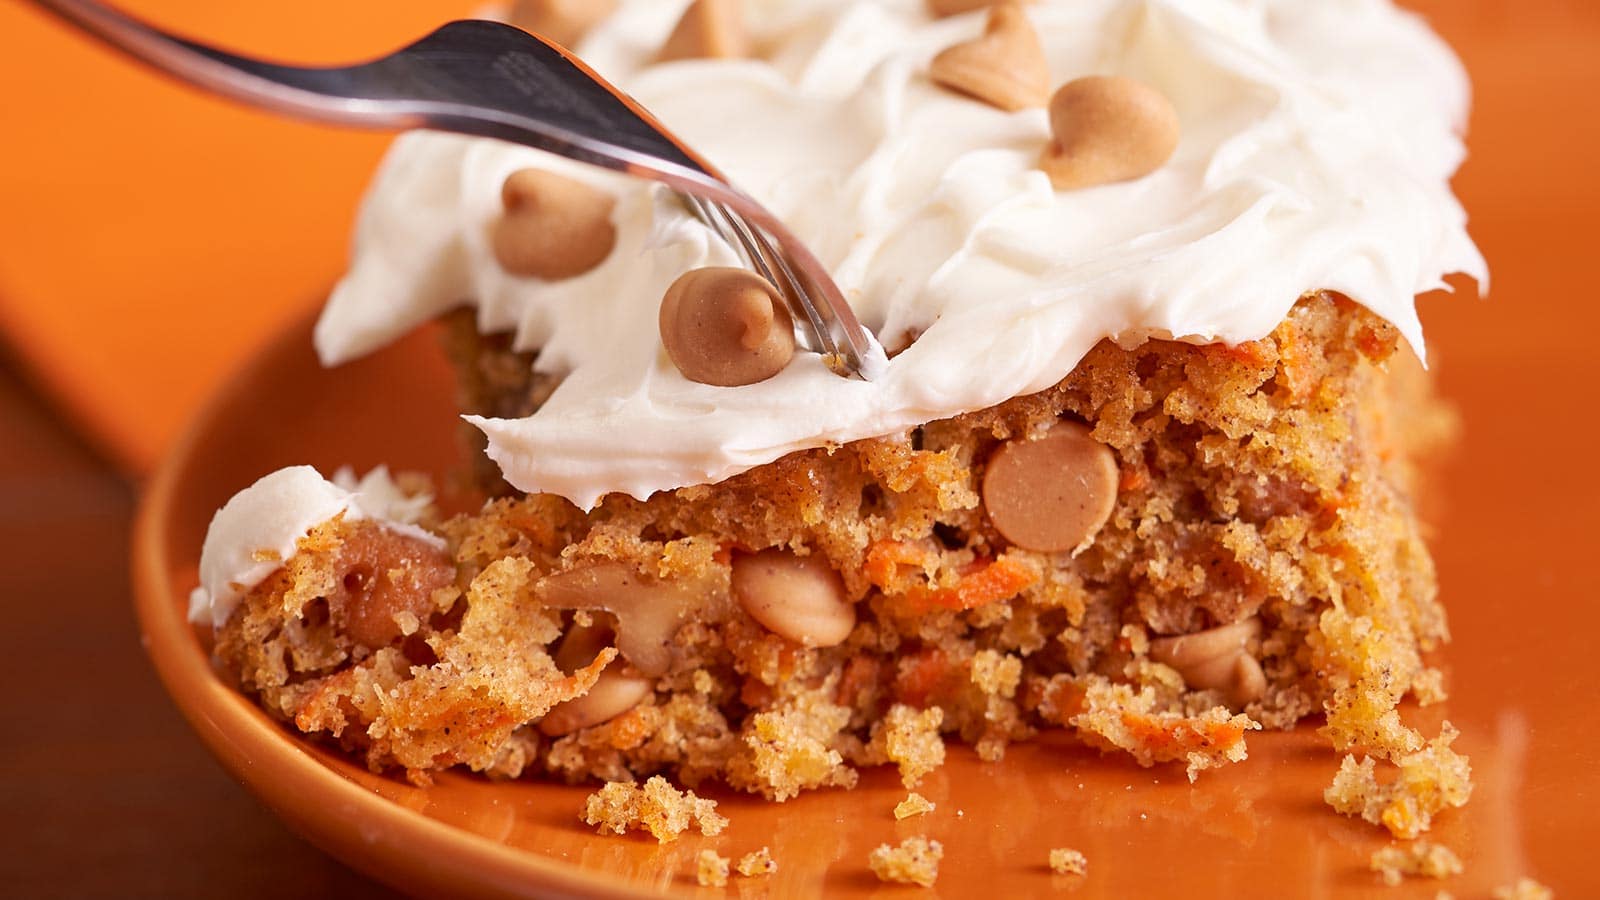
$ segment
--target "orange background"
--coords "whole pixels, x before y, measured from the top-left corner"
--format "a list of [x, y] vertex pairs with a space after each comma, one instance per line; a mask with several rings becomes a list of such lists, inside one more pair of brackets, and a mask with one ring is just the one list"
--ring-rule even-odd
[[[44, 389], [129, 473], [146, 473], [214, 382], [322, 293], [341, 272], [355, 207], [387, 137], [285, 121], [203, 96], [144, 71], [60, 27], [24, 3], [0, 6], [0, 120], [6, 124], [0, 179], [0, 325]], [[1469, 162], [1456, 182], [1494, 275], [1493, 304], [1433, 325], [1439, 357], [1539, 353], [1546, 334], [1600, 325], [1596, 303], [1551, 301], [1582, 289], [1579, 261], [1588, 258], [1600, 201], [1600, 175], [1588, 159], [1600, 139], [1594, 91], [1600, 84], [1600, 4], [1589, 0], [1412, 0], [1465, 57], [1477, 89]], [[379, 54], [480, 5], [472, 0], [286, 0], [251, 4], [194, 0], [127, 0], [126, 9], [228, 47], [287, 60], [330, 64]]]

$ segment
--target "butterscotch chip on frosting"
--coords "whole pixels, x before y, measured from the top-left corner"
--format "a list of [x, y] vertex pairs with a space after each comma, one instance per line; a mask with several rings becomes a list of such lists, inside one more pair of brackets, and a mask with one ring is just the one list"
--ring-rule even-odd
[[658, 62], [696, 58], [738, 58], [748, 55], [748, 43], [738, 0], [696, 0], [687, 9], [662, 47], [657, 57]]
[[946, 87], [970, 95], [1007, 111], [1044, 106], [1050, 95], [1050, 81], [1048, 65], [1037, 35], [1020, 6], [1015, 3], [1002, 3], [991, 7], [984, 33], [980, 37], [948, 48], [936, 56], [931, 65], [930, 74], [934, 81]]
[[[1001, 2], [1017, 2], [1017, 0], [927, 0], [927, 6], [930, 13], [938, 17], [942, 17], [974, 11]], [[1036, 0], [1020, 0], [1026, 3], [1036, 2]]]
[[772, 284], [754, 273], [734, 268], [709, 267], [692, 270], [679, 277], [666, 291], [660, 308], [659, 323], [662, 343], [675, 366], [691, 381], [720, 386], [741, 386], [763, 381], [781, 371], [790, 362], [796, 349], [792, 319]]
[[615, 201], [612, 196], [585, 183], [540, 169], [528, 168], [513, 172], [502, 185], [503, 214], [493, 228], [492, 252], [502, 268], [512, 274], [552, 280], [571, 278], [595, 268], [612, 252], [617, 234], [611, 218]]
[[517, 0], [510, 14], [511, 24], [570, 48], [593, 27], [616, 10], [617, 0]]
[[1171, 102], [1157, 90], [1133, 79], [1116, 76], [1090, 76], [1070, 81], [1055, 92], [1048, 105], [1053, 139], [1039, 163], [1057, 189], [1074, 189], [1136, 179], [1154, 172], [1168, 161], [1177, 147], [1181, 130], [1177, 113]]
[[1087, 544], [1110, 517], [1117, 497], [1118, 467], [1110, 448], [1092, 438], [1086, 425], [1062, 420], [1038, 438], [1017, 438], [1003, 445], [990, 459], [982, 483], [983, 500], [990, 520], [1003, 537], [1021, 548], [1043, 552], [1071, 551]]

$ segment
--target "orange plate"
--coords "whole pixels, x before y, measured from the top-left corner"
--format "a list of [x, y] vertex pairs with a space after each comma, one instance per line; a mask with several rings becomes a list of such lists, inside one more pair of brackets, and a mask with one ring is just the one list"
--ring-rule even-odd
[[[136, 597], [145, 642], [164, 682], [191, 723], [229, 770], [306, 837], [356, 868], [410, 892], [484, 896], [568, 894], [619, 897], [665, 890], [694, 892], [693, 856], [705, 847], [733, 856], [768, 844], [781, 868], [768, 882], [732, 884], [781, 896], [859, 896], [899, 890], [878, 884], [865, 864], [877, 844], [923, 833], [943, 841], [947, 851], [935, 895], [1019, 897], [1054, 891], [1086, 897], [1431, 897], [1442, 887], [1465, 899], [1533, 874], [1568, 898], [1600, 894], [1592, 847], [1596, 799], [1600, 797], [1600, 724], [1587, 708], [1597, 614], [1594, 569], [1571, 562], [1593, 554], [1591, 512], [1600, 505], [1592, 472], [1573, 482], [1563, 465], [1535, 465], [1537, 446], [1501, 427], [1476, 432], [1446, 483], [1451, 515], [1439, 555], [1457, 638], [1444, 659], [1454, 699], [1407, 715], [1432, 732], [1445, 717], [1460, 726], [1478, 786], [1468, 808], [1443, 814], [1431, 836], [1456, 850], [1468, 865], [1463, 877], [1383, 889], [1366, 867], [1371, 852], [1387, 842], [1375, 827], [1336, 815], [1319, 799], [1339, 760], [1310, 729], [1250, 737], [1250, 760], [1188, 784], [1180, 767], [1146, 769], [1057, 740], [1013, 748], [1001, 764], [983, 764], [963, 749], [919, 788], [938, 805], [933, 814], [896, 823], [890, 810], [906, 794], [890, 770], [868, 772], [859, 790], [812, 793], [780, 806], [712, 789], [733, 825], [717, 839], [689, 835], [668, 846], [636, 837], [597, 836], [577, 819], [587, 789], [532, 782], [498, 783], [451, 773], [426, 790], [371, 773], [282, 729], [216, 676], [183, 613], [205, 527], [219, 503], [261, 474], [288, 463], [391, 465], [443, 473], [454, 465], [448, 373], [428, 334], [421, 334], [366, 360], [332, 372], [317, 367], [304, 321], [251, 362], [190, 427], [149, 488], [136, 529]], [[1506, 362], [1464, 359], [1447, 379], [1475, 422], [1491, 422], [1495, 409], [1516, 409], [1533, 421], [1560, 421], [1566, 394], [1538, 388], [1571, 373], [1565, 360]], [[1045, 866], [1049, 848], [1078, 848], [1090, 858], [1087, 879], [1055, 876]], [[1454, 300], [1464, 316], [1490, 309]]]

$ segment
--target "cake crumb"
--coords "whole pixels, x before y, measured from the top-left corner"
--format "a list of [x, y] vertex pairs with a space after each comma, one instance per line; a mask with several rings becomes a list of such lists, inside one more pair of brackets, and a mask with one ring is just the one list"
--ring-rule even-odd
[[1518, 879], [1514, 884], [1494, 889], [1492, 896], [1496, 900], [1554, 900], [1554, 891], [1544, 885], [1530, 878], [1524, 877]]
[[1393, 845], [1381, 848], [1373, 853], [1370, 862], [1370, 869], [1380, 874], [1385, 884], [1392, 886], [1400, 884], [1405, 876], [1412, 875], [1434, 878], [1443, 878], [1463, 872], [1463, 866], [1458, 856], [1447, 847], [1425, 840], [1420, 840], [1403, 846]]
[[894, 815], [897, 820], [902, 820], [912, 816], [921, 815], [934, 811], [937, 805], [914, 791], [908, 793], [907, 797], [894, 807]]
[[630, 828], [646, 830], [662, 843], [674, 840], [690, 827], [697, 827], [702, 835], [718, 835], [728, 824], [727, 818], [717, 813], [715, 801], [698, 797], [691, 791], [678, 791], [661, 776], [653, 776], [641, 786], [630, 782], [610, 782], [588, 797], [583, 818], [587, 824], [597, 826], [602, 833], [608, 830], [620, 835]]
[[941, 842], [918, 836], [905, 839], [897, 848], [886, 843], [876, 848], [869, 854], [868, 863], [871, 870], [881, 881], [916, 884], [925, 887], [931, 887], [937, 879], [939, 863], [944, 853]]
[[1188, 778], [1193, 783], [1201, 771], [1244, 760], [1247, 756], [1244, 732], [1261, 729], [1261, 725], [1243, 714], [1233, 715], [1224, 707], [1215, 707], [1196, 716], [1158, 709], [1156, 692], [1148, 686], [1136, 692], [1132, 687], [1096, 678], [1082, 687], [1082, 710], [1064, 719], [1065, 723], [1076, 728], [1085, 743], [1103, 750], [1119, 749], [1128, 752], [1142, 767], [1170, 761], [1186, 761]]
[[1471, 793], [1470, 766], [1467, 758], [1451, 749], [1451, 745], [1460, 732], [1446, 721], [1439, 736], [1419, 750], [1395, 757], [1396, 778], [1388, 783], [1379, 782], [1376, 773], [1376, 761], [1369, 756], [1357, 764], [1354, 755], [1346, 755], [1333, 782], [1324, 793], [1325, 800], [1336, 810], [1347, 815], [1357, 815], [1369, 822], [1386, 827], [1395, 837], [1409, 841], [1429, 829], [1435, 814], [1446, 808], [1464, 806]]
[[772, 857], [768, 847], [764, 846], [758, 850], [748, 853], [741, 857], [736, 864], [736, 868], [740, 875], [747, 877], [754, 877], [774, 874], [778, 867], [776, 862]]
[[697, 855], [697, 882], [703, 886], [722, 887], [727, 885], [730, 867], [730, 859], [721, 856], [711, 849], [704, 849]]
[[944, 716], [943, 709], [937, 706], [919, 710], [904, 704], [894, 704], [880, 721], [874, 724], [867, 753], [871, 763], [892, 762], [897, 765], [904, 786], [909, 789], [915, 787], [923, 777], [943, 764], [946, 750], [940, 731]]
[[1056, 848], [1049, 851], [1049, 866], [1054, 873], [1064, 875], [1077, 875], [1082, 876], [1087, 874], [1087, 859], [1081, 852], [1068, 848]]

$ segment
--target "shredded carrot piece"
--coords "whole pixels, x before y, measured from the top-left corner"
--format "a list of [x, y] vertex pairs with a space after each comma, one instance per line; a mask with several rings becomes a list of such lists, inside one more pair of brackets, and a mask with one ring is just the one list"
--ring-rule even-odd
[[1148, 748], [1152, 757], [1159, 760], [1181, 759], [1189, 753], [1233, 746], [1243, 739], [1246, 726], [1231, 720], [1215, 722], [1194, 718], [1174, 718], [1133, 712], [1123, 712], [1121, 721], [1138, 743]]
[[1035, 566], [1004, 554], [991, 561], [977, 561], [965, 568], [954, 585], [931, 587], [924, 581], [903, 584], [901, 566], [915, 566], [922, 573], [928, 573], [937, 563], [937, 553], [923, 545], [900, 541], [880, 541], [868, 549], [864, 570], [869, 580], [887, 594], [903, 597], [914, 610], [923, 611], [937, 608], [967, 610], [1012, 597], [1039, 581], [1041, 577]]
[[920, 708], [927, 706], [931, 698], [945, 682], [951, 667], [944, 653], [936, 648], [930, 648], [904, 658], [895, 682], [895, 694], [901, 702]]
[[936, 559], [936, 554], [926, 546], [905, 541], [883, 540], [875, 543], [868, 549], [864, 569], [869, 581], [881, 589], [890, 589], [896, 580], [901, 565], [912, 565], [924, 571], [931, 568]]

